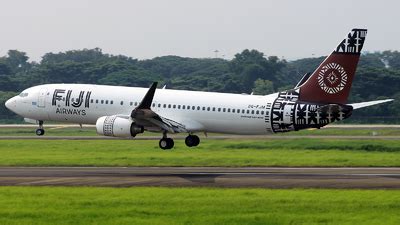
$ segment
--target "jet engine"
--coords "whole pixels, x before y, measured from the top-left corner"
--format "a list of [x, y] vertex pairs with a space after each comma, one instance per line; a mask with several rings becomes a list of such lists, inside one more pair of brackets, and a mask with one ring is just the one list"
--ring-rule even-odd
[[111, 116], [104, 116], [99, 118], [96, 123], [96, 130], [99, 135], [109, 136], [120, 137], [135, 137], [137, 134], [145, 132], [143, 126], [140, 126], [130, 119], [119, 117], [115, 115]]

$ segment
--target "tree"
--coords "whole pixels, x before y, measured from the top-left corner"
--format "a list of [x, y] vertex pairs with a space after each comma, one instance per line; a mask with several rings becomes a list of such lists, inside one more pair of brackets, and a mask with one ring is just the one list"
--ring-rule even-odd
[[274, 91], [273, 82], [268, 80], [258, 79], [254, 82], [254, 87], [252, 90], [254, 94], [259, 95], [265, 95], [269, 94], [274, 93]]
[[28, 60], [29, 58], [26, 54], [25, 52], [21, 52], [17, 50], [9, 50], [8, 52], [8, 56], [6, 57], [6, 61], [10, 67], [12, 71], [16, 72], [21, 71], [28, 69], [29, 69], [29, 64]]

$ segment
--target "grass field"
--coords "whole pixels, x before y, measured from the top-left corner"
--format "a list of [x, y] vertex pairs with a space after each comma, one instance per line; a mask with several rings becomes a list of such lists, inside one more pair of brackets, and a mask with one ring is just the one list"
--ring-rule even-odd
[[[65, 128], [61, 127], [59, 128], [49, 128], [45, 129], [46, 133], [46, 135], [51, 136], [96, 136], [96, 129], [94, 128], [71, 128]], [[19, 128], [1, 128], [0, 131], [0, 136], [36, 136], [35, 132], [35, 128], [26, 128], [23, 127]]]
[[[323, 128], [321, 129], [303, 130], [296, 132], [291, 132], [279, 134], [274, 134], [283, 136], [290, 135], [320, 135], [322, 136], [327, 135], [344, 135], [367, 136], [393, 136], [400, 135], [400, 128], [357, 128], [353, 129], [331, 128]], [[91, 127], [76, 128], [74, 127], [63, 127], [62, 126], [58, 127], [46, 128], [46, 135], [51, 136], [97, 136], [95, 128]], [[35, 128], [26, 128], [23, 127], [19, 128], [0, 128], [0, 136], [35, 136]], [[140, 135], [151, 136], [162, 136], [158, 133], [154, 133], [146, 132]], [[180, 134], [181, 136], [185, 136], [187, 134]], [[221, 135], [219, 134], [208, 134], [211, 135]]]
[[247, 166], [371, 166], [400, 166], [400, 140], [354, 140], [320, 139], [270, 140], [208, 140], [204, 139], [200, 146], [195, 148], [188, 148], [184, 145], [183, 140], [177, 140], [175, 150], [165, 151], [159, 149], [157, 140], [28, 140], [0, 140], [0, 166], [228, 166], [232, 167]]
[[400, 224], [400, 191], [390, 190], [327, 190], [309, 189], [305, 190], [231, 189], [181, 188], [97, 188], [75, 187], [0, 187], [0, 224], [85, 224], [146, 224], [153, 225], [162, 224], [215, 225], [271, 224], [361, 224], [365, 225], [372, 224]]

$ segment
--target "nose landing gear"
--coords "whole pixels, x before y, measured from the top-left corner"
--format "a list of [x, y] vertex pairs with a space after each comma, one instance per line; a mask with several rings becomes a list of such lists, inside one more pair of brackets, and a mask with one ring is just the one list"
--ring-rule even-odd
[[40, 128], [36, 129], [36, 135], [41, 136], [45, 134], [45, 131], [43, 127], [43, 121], [39, 121], [39, 127]]

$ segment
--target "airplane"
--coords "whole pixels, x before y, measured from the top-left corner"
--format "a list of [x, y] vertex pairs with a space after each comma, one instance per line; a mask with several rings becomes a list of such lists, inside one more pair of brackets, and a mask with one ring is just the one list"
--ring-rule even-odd
[[36, 134], [40, 136], [45, 134], [43, 126], [44, 121], [56, 121], [83, 124], [95, 124], [98, 135], [117, 137], [133, 137], [146, 131], [163, 133], [158, 145], [162, 149], [171, 149], [174, 145], [174, 140], [166, 135], [174, 133], [188, 133], [184, 143], [189, 147], [199, 146], [200, 138], [194, 133], [205, 132], [210, 132], [231, 134], [254, 135], [279, 133], [311, 128], [320, 128], [330, 123], [343, 120], [351, 116], [353, 110], [391, 101], [390, 99], [348, 104], [347, 101], [354, 76], [367, 33], [367, 29], [352, 29], [333, 51], [317, 68], [313, 73], [307, 73], [294, 88], [267, 95], [250, 95], [223, 93], [179, 90], [165, 89], [157, 89], [157, 82], [153, 83], [149, 88], [114, 86], [87, 84], [46, 84], [32, 87], [23, 91], [17, 96], [10, 98], [5, 104], [7, 108], [28, 120], [34, 120], [39, 124]]

